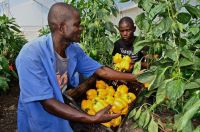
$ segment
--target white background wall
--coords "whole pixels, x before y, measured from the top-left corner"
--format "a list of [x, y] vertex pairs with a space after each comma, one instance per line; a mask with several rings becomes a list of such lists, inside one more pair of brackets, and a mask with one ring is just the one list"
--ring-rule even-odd
[[38, 30], [42, 28], [43, 26], [47, 25], [47, 16], [50, 6], [56, 2], [62, 2], [65, 0], [7, 0], [9, 4], [9, 10], [7, 15], [10, 17], [12, 17], [16, 18], [16, 21], [19, 26], [20, 24], [21, 29], [28, 40], [30, 40], [36, 38], [38, 35]]

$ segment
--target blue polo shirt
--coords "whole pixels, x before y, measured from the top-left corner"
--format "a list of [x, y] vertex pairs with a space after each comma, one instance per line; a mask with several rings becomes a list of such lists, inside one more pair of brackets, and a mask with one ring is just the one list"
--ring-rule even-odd
[[[18, 132], [71, 132], [72, 130], [67, 120], [60, 118], [49, 113], [41, 106], [40, 100], [54, 98], [59, 101], [64, 103], [61, 91], [57, 82], [55, 70], [56, 60], [54, 52], [52, 39], [51, 34], [48, 34], [28, 43], [24, 45], [19, 54], [16, 60], [16, 65], [19, 77], [20, 91], [20, 95], [18, 105]], [[79, 79], [77, 76], [77, 72], [87, 77], [91, 76], [101, 65], [86, 55], [77, 43], [71, 43], [66, 49], [66, 54], [68, 62], [67, 66], [69, 85], [76, 87], [79, 83]]]

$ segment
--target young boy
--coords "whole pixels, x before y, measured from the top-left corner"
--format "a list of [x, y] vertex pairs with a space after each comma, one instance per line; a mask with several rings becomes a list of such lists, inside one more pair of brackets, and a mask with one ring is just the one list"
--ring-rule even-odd
[[[122, 54], [122, 56], [123, 56], [127, 55], [131, 57], [132, 60], [132, 68], [135, 62], [141, 60], [144, 56], [143, 52], [141, 51], [135, 54], [133, 54], [133, 47], [134, 43], [138, 41], [138, 37], [134, 36], [134, 31], [135, 33], [136, 28], [132, 19], [131, 18], [126, 16], [126, 17], [121, 18], [119, 22], [119, 30], [121, 38], [114, 43], [114, 48], [112, 53], [113, 57], [116, 53]], [[142, 67], [145, 68], [147, 67], [147, 64], [142, 62]], [[133, 69], [133, 68], [132, 69], [131, 67], [131, 72]]]

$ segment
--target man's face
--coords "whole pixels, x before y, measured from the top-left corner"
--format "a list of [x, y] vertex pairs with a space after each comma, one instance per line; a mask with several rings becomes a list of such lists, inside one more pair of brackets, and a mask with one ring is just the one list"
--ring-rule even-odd
[[119, 31], [122, 39], [126, 40], [127, 41], [131, 40], [133, 38], [135, 29], [134, 25], [129, 24], [131, 23], [126, 22], [122, 22], [119, 26]]
[[81, 20], [80, 21], [80, 16], [77, 12], [73, 12], [72, 15], [71, 19], [65, 22], [63, 30], [64, 36], [66, 40], [66, 41], [73, 42], [80, 42], [80, 38], [82, 30], [82, 27], [80, 26]]

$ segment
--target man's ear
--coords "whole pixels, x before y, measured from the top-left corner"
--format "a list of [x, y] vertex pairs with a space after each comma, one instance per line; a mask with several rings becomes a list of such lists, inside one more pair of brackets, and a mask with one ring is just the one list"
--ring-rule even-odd
[[63, 23], [62, 23], [58, 25], [58, 28], [61, 33], [63, 33], [65, 29], [63, 28], [65, 28], [65, 24]]

